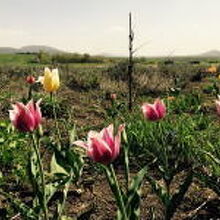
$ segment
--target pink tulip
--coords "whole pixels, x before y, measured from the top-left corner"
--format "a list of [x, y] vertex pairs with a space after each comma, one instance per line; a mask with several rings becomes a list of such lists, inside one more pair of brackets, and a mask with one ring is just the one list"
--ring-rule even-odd
[[156, 121], [162, 119], [164, 116], [165, 118], [166, 112], [166, 107], [164, 103], [164, 102], [159, 99], [156, 99], [154, 103], [155, 104], [144, 103], [141, 108], [142, 108], [143, 113], [145, 118], [146, 118], [151, 121]]
[[26, 81], [26, 82], [30, 84], [34, 84], [35, 82], [35, 77], [34, 77], [30, 75], [31, 76], [27, 76]]
[[39, 127], [40, 123], [41, 123], [42, 117], [41, 111], [39, 105], [41, 101], [40, 99], [37, 103], [32, 102], [34, 101], [32, 100], [30, 101], [29, 101], [27, 105], [22, 104], [24, 103], [18, 102], [16, 104], [12, 105], [13, 109], [14, 110], [9, 110], [9, 116], [12, 123], [19, 131], [26, 132], [31, 132]]
[[216, 106], [217, 114], [220, 115], [220, 96], [218, 96], [218, 98], [215, 102]]
[[114, 132], [113, 123], [106, 128], [102, 129], [102, 131], [100, 132], [90, 131], [88, 134], [88, 138], [87, 142], [84, 142], [80, 140], [74, 142], [75, 145], [85, 148], [87, 150], [87, 154], [90, 158], [96, 162], [101, 163], [106, 165], [110, 163], [116, 159], [119, 154], [120, 150], [121, 138], [121, 133], [124, 129], [125, 125], [120, 125], [118, 129], [118, 132], [116, 136], [114, 136]]

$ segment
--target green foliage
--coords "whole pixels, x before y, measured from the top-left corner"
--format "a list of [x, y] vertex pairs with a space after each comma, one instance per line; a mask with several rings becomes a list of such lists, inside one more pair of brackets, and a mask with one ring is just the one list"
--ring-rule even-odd
[[35, 96], [35, 99], [38, 100], [41, 98], [43, 98], [41, 104], [40, 103], [41, 109], [41, 111], [44, 117], [49, 118], [53, 118], [54, 120], [54, 111], [55, 109], [56, 113], [57, 118], [63, 118], [67, 117], [68, 113], [69, 107], [68, 108], [65, 102], [64, 103], [61, 99], [55, 98], [57, 99], [52, 99], [49, 95], [42, 97], [42, 95], [38, 96]]
[[104, 58], [103, 57], [99, 57], [91, 56], [88, 54], [83, 54], [83, 55], [75, 53], [67, 53], [63, 54], [57, 54], [52, 56], [52, 59], [53, 63], [85, 63], [102, 63], [104, 62]]
[[83, 70], [85, 71], [80, 70], [77, 74], [73, 73], [70, 77], [68, 77], [67, 85], [70, 89], [78, 91], [88, 91], [94, 89], [99, 89], [100, 87], [100, 75], [97, 74], [97, 72], [91, 69], [92, 70]]
[[0, 66], [5, 65], [24, 65], [32, 62], [32, 61], [35, 57], [35, 55], [25, 54], [0, 54]]
[[146, 167], [144, 167], [134, 176], [128, 189], [128, 191], [126, 195], [124, 193], [124, 201], [127, 213], [128, 219], [132, 219], [136, 220], [140, 219], [140, 212], [141, 194], [141, 188], [143, 181], [144, 178], [147, 172], [147, 171]]
[[2, 171], [7, 170], [5, 169], [10, 170], [12, 176], [15, 176], [16, 179], [20, 178], [25, 180], [26, 174], [25, 168], [27, 164], [27, 160], [26, 160], [29, 150], [30, 152], [30, 147], [26, 139], [25, 135], [20, 133], [14, 132], [14, 130], [11, 126], [7, 121], [0, 121], [0, 165], [2, 169]]
[[172, 84], [174, 89], [178, 88], [182, 89], [185, 88], [188, 83], [192, 81], [201, 81], [202, 77], [202, 66], [189, 65], [185, 63], [176, 63], [172, 65], [160, 64], [159, 65], [159, 71], [163, 73], [165, 75], [172, 80]]
[[51, 64], [52, 60], [52, 59], [51, 55], [43, 51], [41, 51], [37, 54], [37, 58], [36, 62], [40, 64]]
[[116, 201], [118, 208], [117, 215], [117, 219], [120, 220], [125, 220], [132, 219], [136, 220], [140, 219], [140, 211], [141, 191], [141, 186], [144, 178], [147, 172], [146, 166], [138, 172], [133, 178], [127, 190], [127, 192], [124, 192], [120, 187], [114, 171], [114, 169], [112, 165], [110, 165], [110, 168], [105, 166], [103, 166], [104, 171], [105, 171], [108, 182]]
[[[54, 196], [58, 191], [62, 193], [61, 197], [56, 203], [56, 211], [53, 215], [53, 219], [60, 219], [63, 213], [64, 208], [70, 184], [78, 181], [81, 175], [84, 163], [81, 155], [76, 151], [71, 149], [71, 143], [70, 141], [68, 147], [58, 144], [54, 140], [50, 139], [53, 151], [50, 163], [50, 169], [49, 173], [42, 170], [41, 165], [42, 157], [41, 159], [38, 151], [35, 145], [35, 151], [31, 152], [29, 167], [29, 176], [34, 192], [35, 197], [32, 208], [36, 214], [40, 216], [46, 210], [48, 210], [49, 202], [51, 202]], [[75, 136], [75, 128], [69, 132], [69, 140], [74, 142]], [[34, 139], [34, 144], [39, 144], [40, 140]], [[46, 144], [46, 140], [43, 139], [42, 142]], [[45, 181], [43, 178], [44, 175]]]
[[[153, 192], [156, 193], [161, 200], [165, 207], [166, 212], [165, 213], [166, 219], [171, 219], [192, 182], [193, 175], [200, 179], [208, 187], [219, 193], [219, 164], [220, 152], [218, 147], [219, 145], [219, 128], [213, 121], [212, 117], [201, 114], [196, 110], [200, 104], [198, 97], [193, 98], [189, 96], [185, 101], [180, 100], [180, 104], [174, 103], [173, 106], [169, 106], [170, 112], [164, 119], [158, 122], [146, 121], [140, 113], [134, 113], [131, 115], [125, 117], [127, 135], [128, 139], [127, 146], [130, 150], [130, 154], [139, 159], [139, 165], [142, 166], [147, 165], [149, 169], [159, 178], [163, 179], [163, 184], [159, 184], [155, 178], [147, 174], [146, 177], [152, 187]], [[186, 174], [185, 180], [178, 186], [178, 191], [173, 194], [170, 193], [170, 185], [176, 175], [182, 172]], [[184, 113], [182, 111], [187, 110], [190, 105], [196, 109], [192, 112], [198, 114]], [[205, 166], [209, 174], [202, 172], [198, 168], [202, 167]], [[179, 106], [180, 110], [176, 116], [172, 112], [179, 108], [176, 106]], [[199, 170], [200, 172], [194, 172], [194, 169]], [[210, 142], [208, 146], [206, 142]]]
[[[126, 119], [127, 129], [128, 143], [130, 151], [136, 156], [138, 156], [144, 160], [140, 160], [146, 163], [152, 163], [153, 167], [157, 167], [158, 171], [165, 173], [170, 176], [170, 177], [174, 175], [173, 171], [183, 169], [191, 164], [193, 146], [194, 148], [197, 144], [195, 137], [196, 119], [191, 118], [186, 115], [179, 115], [174, 117], [171, 115], [166, 118], [166, 119], [159, 122], [155, 122], [146, 121], [140, 113], [133, 115]], [[178, 156], [181, 155], [181, 158]]]
[[122, 116], [125, 111], [126, 113], [127, 109], [126, 103], [122, 102], [121, 102], [118, 100], [112, 100], [111, 102], [111, 106], [106, 108], [106, 110], [105, 108], [108, 117], [115, 119], [117, 119], [117, 118]]
[[170, 220], [173, 216], [184, 197], [192, 182], [193, 178], [193, 173], [191, 170], [189, 170], [185, 179], [181, 185], [179, 185], [179, 190], [172, 195], [171, 195], [169, 191], [169, 186], [166, 185], [164, 186], [159, 185], [155, 179], [148, 175], [146, 177], [150, 184], [154, 193], [158, 196], [164, 205], [165, 207], [165, 218], [166, 220]]
[[216, 82], [215, 80], [213, 83], [212, 81], [212, 83], [207, 85], [203, 88], [203, 92], [207, 94], [211, 94], [216, 96], [217, 94], [218, 96], [220, 89], [219, 91], [219, 87]]
[[201, 108], [203, 100], [200, 94], [193, 92], [195, 93], [185, 94], [181, 94], [175, 97], [174, 98], [172, 101], [167, 101], [168, 111], [173, 114], [189, 113], [193, 113], [196, 114], [201, 113]]
[[[136, 115], [129, 119], [130, 123], [127, 124], [128, 147], [133, 154], [142, 158], [142, 162], [141, 166], [148, 165], [148, 167], [158, 174], [164, 180], [164, 185], [157, 184], [157, 181], [148, 174], [146, 178], [151, 185], [154, 192], [156, 193], [163, 203], [165, 207], [165, 219], [171, 219], [177, 208], [192, 182], [192, 172], [187, 170], [192, 170], [195, 164], [196, 155], [194, 150], [198, 145], [196, 131], [198, 118], [194, 119], [185, 115], [179, 115], [174, 118], [167, 116], [167, 118], [159, 122], [154, 122], [146, 121], [142, 118]], [[184, 182], [178, 187], [179, 191], [171, 196], [170, 191], [170, 185], [176, 175], [183, 171], [188, 173]]]
[[107, 75], [110, 79], [118, 81], [120, 80], [124, 81], [127, 80], [128, 76], [128, 62], [126, 61], [122, 61], [118, 63], [117, 62], [114, 66], [110, 66], [106, 72]]

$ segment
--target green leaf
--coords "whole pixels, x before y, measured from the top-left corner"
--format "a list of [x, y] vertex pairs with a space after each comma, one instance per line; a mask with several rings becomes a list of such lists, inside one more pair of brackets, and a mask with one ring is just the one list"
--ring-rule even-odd
[[208, 156], [210, 158], [217, 164], [220, 165], [220, 160], [213, 155], [211, 153], [204, 150], [202, 152]]
[[4, 138], [0, 138], [0, 144], [5, 142], [5, 139]]
[[66, 175], [67, 177], [68, 173], [62, 166], [58, 164], [56, 158], [55, 154], [53, 154], [52, 157], [50, 166], [51, 170], [51, 174], [55, 175], [60, 174]]
[[40, 172], [37, 160], [37, 156], [35, 152], [36, 151], [32, 151], [29, 157], [30, 157], [29, 163], [28, 166], [28, 174], [30, 182], [31, 182], [35, 197], [33, 200], [34, 205], [34, 209], [37, 214], [38, 214], [42, 211], [43, 203], [43, 195], [41, 189], [41, 184]]
[[69, 168], [73, 170], [73, 181], [76, 182], [78, 181], [82, 173], [83, 168], [84, 164], [84, 161], [82, 155], [79, 154], [73, 151], [69, 150], [66, 153], [64, 158], [63, 159], [63, 163], [67, 165], [65, 166], [69, 166]]
[[133, 220], [140, 219], [140, 210], [141, 192], [141, 186], [144, 178], [147, 172], [147, 168], [145, 167], [139, 171], [136, 176], [132, 179], [130, 187], [129, 186], [127, 197], [125, 206], [128, 213], [127, 214], [128, 218]]
[[165, 206], [167, 205], [165, 204], [168, 204], [170, 199], [169, 196], [163, 186], [159, 185], [151, 176], [147, 175], [146, 176], [146, 177], [151, 186], [153, 191], [160, 199]]
[[27, 169], [28, 173], [28, 176], [33, 188], [33, 190], [36, 196], [38, 194], [40, 190], [39, 188], [41, 180], [40, 179], [40, 172], [37, 162], [37, 156], [35, 152], [34, 151], [30, 153], [29, 158], [30, 158]]
[[117, 219], [120, 220], [124, 220], [123, 210], [125, 210], [125, 202], [124, 204], [125, 198], [123, 192], [119, 186], [118, 183], [113, 166], [111, 163], [110, 167], [109, 167], [100, 164], [100, 165], [103, 169], [105, 172], [107, 179], [108, 182], [112, 192], [115, 198], [118, 208], [118, 215]]
[[72, 128], [69, 132], [69, 139], [70, 147], [72, 145], [76, 138], [76, 128], [74, 125], [73, 130]]
[[65, 204], [67, 197], [67, 196], [69, 189], [72, 179], [72, 174], [69, 179], [64, 185], [62, 192], [62, 198], [59, 202], [57, 208], [57, 215], [59, 220], [61, 216], [63, 213], [63, 209], [64, 211]]
[[56, 159], [57, 163], [65, 169], [65, 171], [69, 173], [72, 169], [73, 171], [73, 181], [76, 183], [81, 175], [84, 163], [83, 157], [80, 154], [73, 151], [69, 149], [61, 150], [55, 148], [54, 150], [55, 150]]
[[49, 201], [55, 193], [59, 190], [64, 186], [65, 186], [66, 183], [70, 181], [70, 176], [68, 176], [66, 177], [53, 182], [47, 184], [45, 190], [47, 201], [48, 203]]

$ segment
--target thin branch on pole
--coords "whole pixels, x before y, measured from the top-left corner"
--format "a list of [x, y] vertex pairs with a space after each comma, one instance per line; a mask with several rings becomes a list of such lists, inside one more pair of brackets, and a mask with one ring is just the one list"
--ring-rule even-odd
[[151, 41], [149, 40], [145, 42], [144, 43], [137, 47], [133, 50], [133, 54], [134, 54], [145, 46], [149, 44]]

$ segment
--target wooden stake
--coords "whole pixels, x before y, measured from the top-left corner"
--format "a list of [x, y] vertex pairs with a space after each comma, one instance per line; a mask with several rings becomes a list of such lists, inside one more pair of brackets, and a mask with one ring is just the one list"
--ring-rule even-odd
[[129, 89], [128, 94], [128, 108], [130, 112], [132, 109], [132, 84], [133, 78], [132, 80], [133, 66], [133, 44], [134, 34], [132, 28], [132, 16], [130, 11], [129, 16], [129, 52], [128, 69], [128, 91]]

